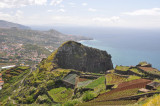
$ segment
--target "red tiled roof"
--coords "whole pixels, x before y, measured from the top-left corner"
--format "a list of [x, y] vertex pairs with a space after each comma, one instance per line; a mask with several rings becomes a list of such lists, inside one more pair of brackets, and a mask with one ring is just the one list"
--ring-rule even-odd
[[0, 81], [0, 83], [4, 83], [4, 81]]

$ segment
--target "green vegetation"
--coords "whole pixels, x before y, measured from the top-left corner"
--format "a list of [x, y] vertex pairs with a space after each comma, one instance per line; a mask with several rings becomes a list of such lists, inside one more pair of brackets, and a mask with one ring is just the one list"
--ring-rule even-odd
[[0, 90], [0, 96], [1, 94], [0, 98], [0, 101], [4, 101], [10, 96], [11, 96], [13, 91], [19, 87], [21, 83], [20, 84], [21, 80], [25, 77], [24, 76], [28, 74], [30, 70], [29, 67], [17, 67], [9, 69], [6, 70], [2, 70], [2, 76], [4, 80], [5, 84], [4, 82], [3, 89], [5, 90]]
[[86, 88], [92, 88], [92, 89], [96, 87], [101, 84], [104, 84], [105, 82], [105, 76], [103, 76], [95, 80], [86, 86]]
[[83, 97], [82, 100], [86, 102], [91, 100], [95, 98], [95, 94], [94, 94], [91, 92], [86, 92]]
[[[63, 65], [70, 64], [73, 62], [68, 60], [65, 64], [63, 62], [63, 57], [61, 61], [58, 57], [62, 56], [57, 54], [63, 48], [59, 48], [58, 50], [53, 53], [47, 58], [42, 60], [40, 64], [36, 67], [38, 68], [32, 72], [29, 67], [17, 67], [6, 70], [2, 70], [3, 80], [4, 78], [5, 83], [1, 92], [0, 90], [0, 105], [24, 105], [24, 104], [39, 105], [43, 104], [48, 105], [68, 106], [83, 105], [81, 106], [88, 105], [86, 106], [95, 105], [126, 105], [136, 103], [138, 100], [133, 99], [128, 97], [134, 96], [138, 96], [145, 93], [139, 93], [138, 90], [143, 87], [147, 84], [151, 82], [149, 79], [142, 79], [146, 75], [140, 71], [135, 66], [135, 68], [124, 66], [116, 66], [116, 69], [111, 70], [106, 74], [100, 74], [99, 70], [102, 70], [97, 68], [99, 73], [90, 73], [95, 70], [93, 70], [89, 73], [73, 70], [78, 68], [70, 67], [74, 69], [64, 69], [57, 63], [59, 62]], [[27, 45], [26, 49], [30, 50], [31, 49], [33, 50], [37, 48], [37, 46]], [[74, 55], [73, 58], [79, 58], [79, 56], [84, 55], [86, 56], [85, 52], [83, 53]], [[158, 90], [152, 90], [148, 93], [154, 93], [160, 90], [160, 86], [156, 88]], [[157, 103], [156, 101], [160, 98], [156, 99], [152, 98], [153, 103]], [[144, 101], [145, 97], [140, 97], [139, 101], [143, 101]], [[153, 78], [152, 82], [153, 81], [160, 82], [160, 80]], [[115, 72], [118, 70], [123, 73], [116, 74]], [[132, 100], [121, 100], [127, 97]], [[83, 48], [84, 46], [78, 43], [76, 44], [78, 45]], [[143, 103], [153, 104], [148, 102], [148, 101]], [[66, 43], [69, 45], [68, 43], [72, 43], [71, 41]], [[154, 71], [156, 74], [160, 72]], [[122, 75], [120, 74], [126, 73], [126, 75]], [[79, 68], [79, 65], [75, 66]]]
[[115, 70], [125, 71], [129, 70], [130, 67], [126, 66], [117, 66], [116, 65]]
[[[81, 104], [77, 105], [80, 106], [102, 106], [109, 105], [109, 106], [113, 105], [114, 106], [115, 105], [116, 106], [120, 105], [121, 106], [125, 105], [130, 104], [133, 104], [137, 102], [136, 100], [118, 100], [116, 101], [108, 101], [104, 102], [106, 101], [102, 102], [88, 102]], [[132, 105], [132, 106], [133, 106], [134, 105]]]
[[87, 80], [89, 81], [78, 82], [78, 83], [77, 87], [81, 88], [79, 87], [84, 87], [91, 83], [93, 81], [91, 80]]
[[39, 54], [44, 54], [48, 56], [49, 54], [50, 56], [51, 52], [43, 47], [37, 46], [39, 45], [26, 44], [22, 47], [25, 49], [25, 52], [37, 51], [38, 54], [41, 55]]
[[59, 87], [61, 88], [56, 88], [49, 91], [48, 92], [51, 97], [52, 97], [55, 102], [65, 102], [69, 100], [72, 96], [73, 92], [73, 90], [69, 88], [70, 89], [68, 89], [64, 87]]
[[129, 96], [134, 95], [136, 95], [139, 89], [140, 88], [135, 88], [133, 89], [123, 90], [111, 93], [110, 92], [107, 96], [107, 94], [105, 95], [103, 94], [99, 96], [99, 97], [94, 100], [93, 101], [93, 102], [98, 101], [109, 100], [116, 99]]
[[74, 106], [79, 103], [78, 100], [73, 100], [71, 101], [67, 101], [65, 104], [64, 102], [64, 106]]
[[160, 95], [156, 95], [152, 97], [151, 97], [144, 101], [146, 103], [143, 103], [143, 106], [159, 106], [160, 104], [160, 100], [159, 102], [160, 98]]
[[141, 79], [141, 77], [133, 75], [132, 75], [128, 77], [127, 80], [128, 81], [136, 80], [137, 79]]
[[145, 61], [141, 62], [137, 65], [143, 66], [148, 65], [150, 64]]
[[142, 76], [146, 75], [140, 71], [136, 68], [132, 68], [132, 69], [129, 70], [131, 71]]
[[110, 73], [112, 74], [107, 74], [106, 77], [106, 84], [109, 85], [116, 84], [116, 85], [120, 83], [124, 82], [128, 79], [127, 78], [120, 76], [121, 75]]

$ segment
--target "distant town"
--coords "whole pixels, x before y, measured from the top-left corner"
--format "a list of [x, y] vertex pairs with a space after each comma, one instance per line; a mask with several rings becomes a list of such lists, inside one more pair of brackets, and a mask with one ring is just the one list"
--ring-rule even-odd
[[32, 64], [33, 62], [35, 63], [39, 63], [42, 59], [47, 57], [46, 54], [40, 53], [35, 49], [36, 50], [29, 50], [27, 53], [26, 49], [23, 44], [17, 43], [2, 42], [1, 44], [0, 42], [0, 63], [2, 67], [3, 65], [4, 67], [5, 63], [12, 64], [21, 65]]

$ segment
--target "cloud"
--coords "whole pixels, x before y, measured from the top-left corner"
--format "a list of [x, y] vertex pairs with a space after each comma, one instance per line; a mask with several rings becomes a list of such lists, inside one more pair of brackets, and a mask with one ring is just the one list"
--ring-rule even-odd
[[66, 12], [66, 10], [64, 9], [59, 9], [58, 12]]
[[53, 10], [47, 10], [47, 12], [53, 12]]
[[43, 5], [47, 3], [47, 0], [32, 0], [36, 3], [35, 4], [39, 5]]
[[150, 9], [142, 9], [131, 12], [125, 12], [121, 14], [133, 16], [148, 15], [153, 16], [160, 15], [160, 8], [154, 8]]
[[116, 22], [121, 18], [117, 16], [114, 16], [109, 18], [107, 17], [103, 18], [105, 17], [97, 17], [92, 19], [93, 21], [98, 22], [103, 22], [101, 23], [106, 22]]
[[61, 4], [59, 7], [62, 8], [66, 7], [65, 6]]
[[1, 0], [0, 3], [0, 8], [10, 8], [17, 7], [21, 7], [29, 5], [45, 5], [47, 2], [47, 0]]
[[96, 12], [98, 10], [91, 8], [89, 8], [88, 11], [92, 12]]
[[72, 7], [76, 7], [76, 3], [71, 2], [69, 3], [68, 4]]
[[0, 12], [0, 20], [5, 20], [13, 22], [20, 22], [18, 21], [24, 18], [23, 16], [23, 12], [21, 10], [17, 10], [16, 12], [12, 14]]
[[63, 0], [52, 0], [50, 3], [50, 5], [54, 5], [55, 6], [61, 4], [62, 1], [63, 3]]
[[82, 3], [82, 6], [87, 6], [89, 4], [85, 3]]

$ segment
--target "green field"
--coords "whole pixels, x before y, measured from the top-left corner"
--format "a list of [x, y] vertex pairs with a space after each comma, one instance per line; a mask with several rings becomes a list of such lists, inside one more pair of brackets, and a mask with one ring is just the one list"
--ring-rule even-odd
[[103, 77], [100, 77], [92, 82], [85, 87], [87, 88], [91, 88], [92, 89], [96, 87], [101, 84], [104, 84], [105, 82], [105, 76], [101, 76]]
[[115, 70], [116, 68], [116, 70], [125, 71], [129, 70], [130, 67], [126, 66], [116, 66]]
[[51, 97], [52, 97], [55, 102], [65, 102], [69, 100], [72, 96], [73, 92], [73, 90], [69, 88], [70, 89], [68, 89], [64, 87], [59, 87], [61, 88], [56, 88], [49, 91], [48, 92]]

